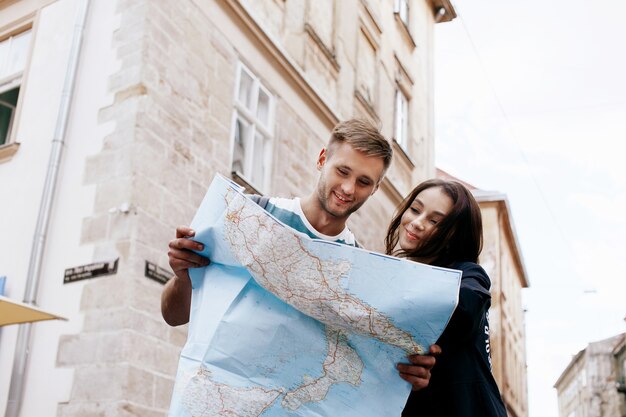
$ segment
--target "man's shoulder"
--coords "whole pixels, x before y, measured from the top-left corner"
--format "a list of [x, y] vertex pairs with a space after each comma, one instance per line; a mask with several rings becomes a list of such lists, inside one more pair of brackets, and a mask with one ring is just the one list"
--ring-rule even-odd
[[256, 194], [250, 194], [248, 195], [247, 195], [251, 200], [258, 204], [261, 208], [265, 209], [270, 199], [270, 197]]
[[279, 208], [291, 211], [296, 211], [296, 208], [299, 207], [299, 198], [297, 197], [290, 198], [278, 197], [270, 197], [269, 200], [268, 205]]
[[264, 195], [252, 194], [247, 194], [246, 196], [263, 208], [267, 210], [275, 207], [291, 211], [295, 211], [294, 209], [297, 198], [288, 198], [268, 196]]
[[291, 198], [277, 197], [271, 197], [256, 195], [247, 195], [254, 201], [276, 218], [287, 225], [313, 238], [330, 240], [351, 246], [361, 247], [351, 230], [346, 227], [338, 236], [329, 236], [323, 235], [316, 231], [305, 216], [301, 208], [300, 202], [300, 198], [296, 197]]

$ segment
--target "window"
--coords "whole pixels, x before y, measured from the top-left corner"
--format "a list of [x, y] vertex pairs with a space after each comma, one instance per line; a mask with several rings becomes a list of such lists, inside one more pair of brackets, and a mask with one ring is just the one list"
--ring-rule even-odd
[[409, 22], [409, 1], [407, 0], [395, 0], [394, 12], [397, 13], [400, 18], [400, 19], [408, 28]]
[[9, 142], [14, 121], [17, 104], [24, 71], [26, 64], [31, 35], [30, 29], [2, 40], [0, 40], [0, 146]]
[[239, 64], [236, 81], [235, 106], [233, 126], [232, 171], [259, 191], [267, 189], [269, 182], [272, 153], [274, 97], [255, 75], [242, 64]]
[[406, 153], [408, 150], [408, 101], [404, 93], [400, 89], [396, 90], [395, 111], [394, 133], [394, 137], [396, 141]]

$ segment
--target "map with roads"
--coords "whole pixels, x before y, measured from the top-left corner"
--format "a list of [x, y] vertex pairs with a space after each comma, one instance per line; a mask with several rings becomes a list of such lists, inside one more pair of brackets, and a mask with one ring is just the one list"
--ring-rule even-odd
[[326, 416], [399, 416], [410, 391], [411, 386], [399, 377], [395, 364], [406, 361], [406, 354], [424, 353], [439, 337], [456, 306], [461, 275], [460, 271], [433, 267], [323, 240], [313, 239], [284, 225], [244, 195], [239, 186], [218, 174], [213, 181], [192, 223], [197, 239], [206, 245], [202, 254], [212, 259], [209, 267], [191, 270], [193, 290], [188, 340], [182, 351], [169, 416], [217, 417]]

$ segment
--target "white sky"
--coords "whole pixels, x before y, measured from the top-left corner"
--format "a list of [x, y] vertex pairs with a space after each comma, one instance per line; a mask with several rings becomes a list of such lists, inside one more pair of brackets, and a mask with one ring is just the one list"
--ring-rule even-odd
[[460, 17], [450, 23], [437, 24], [435, 34], [435, 84], [436, 162], [440, 168], [482, 189], [500, 191], [508, 195], [531, 286], [525, 293], [529, 403], [530, 417], [558, 417], [558, 408], [554, 383], [574, 355], [587, 344], [626, 331], [626, 281], [622, 268], [626, 256], [626, 163], [623, 143], [626, 136], [626, 0], [525, 0], [457, 0], [453, 3]]

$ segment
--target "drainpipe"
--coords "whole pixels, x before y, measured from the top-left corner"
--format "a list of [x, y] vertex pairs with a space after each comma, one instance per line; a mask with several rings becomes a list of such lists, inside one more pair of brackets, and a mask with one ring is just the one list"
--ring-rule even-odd
[[[31, 251], [27, 278], [24, 299], [24, 303], [36, 305], [44, 251], [46, 243], [51, 211], [55, 198], [55, 193], [65, 140], [77, 70], [85, 25], [90, 0], [79, 0], [77, 9], [71, 46], [57, 119], [41, 201]], [[26, 323], [19, 326], [10, 385], [6, 412], [4, 417], [19, 417], [24, 393], [26, 370], [29, 358], [32, 330], [32, 323]]]

